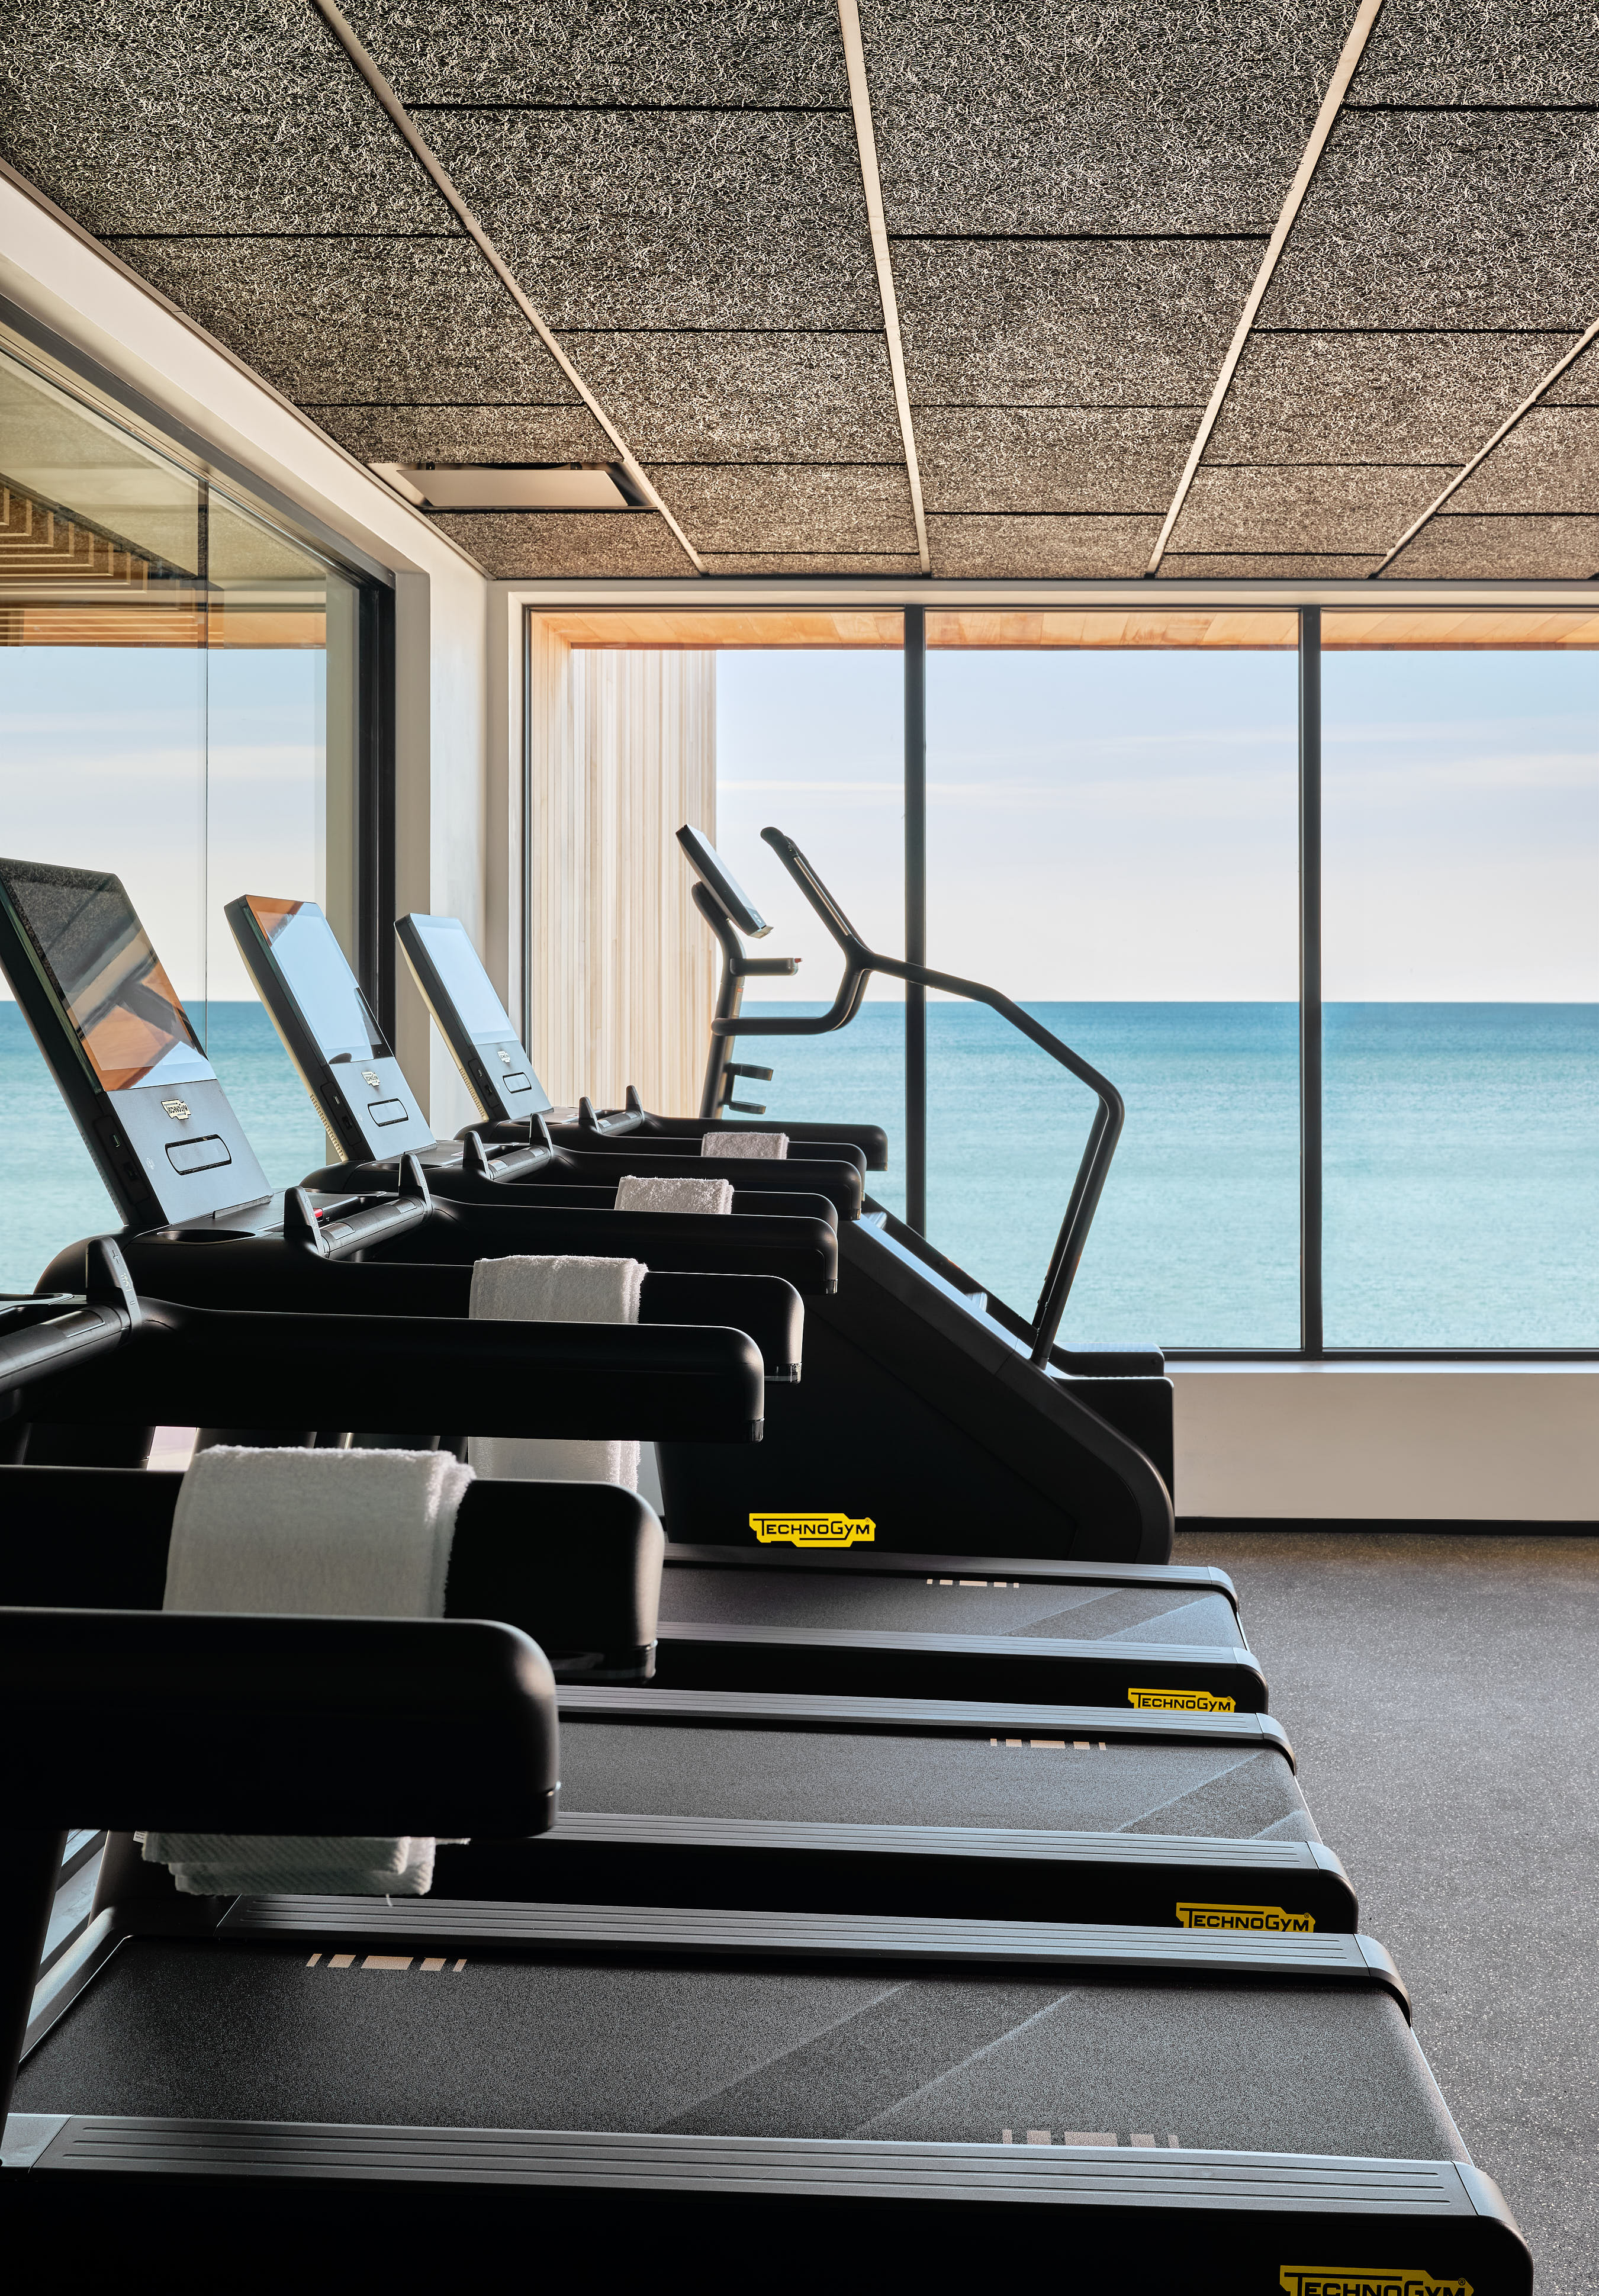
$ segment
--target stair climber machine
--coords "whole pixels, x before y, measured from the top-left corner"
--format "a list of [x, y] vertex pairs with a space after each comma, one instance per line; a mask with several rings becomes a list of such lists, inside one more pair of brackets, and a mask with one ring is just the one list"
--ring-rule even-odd
[[[0, 961], [127, 1225], [117, 1241], [134, 1287], [158, 1302], [160, 1342], [119, 1364], [111, 1388], [87, 1369], [44, 1382], [26, 1434], [13, 1422], [12, 1458], [105, 1465], [143, 1464], [153, 1426], [172, 1414], [161, 1398], [160, 1354], [208, 1307], [360, 1318], [361, 1406], [341, 1423], [390, 1430], [367, 1441], [399, 1443], [389, 1360], [416, 1320], [452, 1319], [438, 1347], [461, 1376], [493, 1357], [495, 1327], [465, 1320], [474, 1258], [583, 1247], [545, 1225], [570, 1217], [439, 1202], [413, 1163], [396, 1191], [273, 1195], [135, 911], [116, 878], [24, 863], [0, 865]], [[764, 1554], [687, 1553], [670, 1574], [655, 1678], [663, 1689], [979, 1697], [1211, 1712], [1262, 1712], [1267, 1694], [1219, 1573], [1013, 1562], [978, 1593], [913, 1556], [879, 1559], [869, 1585], [763, 1570]], [[533, 1433], [652, 1439], [662, 1451], [746, 1437], [762, 1423], [761, 1362], [774, 1368], [767, 1407], [800, 1362], [800, 1302], [780, 1280], [651, 1272], [644, 1285], [643, 1330], [522, 1324], [523, 1367], [537, 1365], [548, 1418]], [[188, 1412], [196, 1424], [236, 1427], [243, 1382], [218, 1358], [210, 1390], [196, 1362]], [[421, 1439], [478, 1431], [460, 1393], [441, 1383]], [[93, 1244], [59, 1253], [41, 1288], [82, 1290]], [[247, 1415], [250, 1429], [292, 1427], [268, 1409], [272, 1365], [264, 1360]], [[704, 1403], [695, 1382], [712, 1372], [745, 1383], [741, 1408]], [[616, 1216], [616, 1251], [653, 1250]], [[616, 1374], [598, 1391], [586, 1374], [613, 1365]]]
[[[447, 1615], [499, 1618], [532, 1633], [552, 1659], [564, 1705], [566, 1803], [559, 1824], [538, 1837], [441, 1849], [438, 1892], [490, 1908], [472, 1919], [505, 1923], [508, 1906], [573, 1902], [1139, 1924], [1181, 1932], [1195, 1905], [1231, 1906], [1234, 1929], [1350, 1935], [1357, 1912], [1346, 1876], [1304, 1809], [1284, 1733], [1263, 1714], [1147, 1712], [972, 1700], [643, 1690], [655, 1648], [663, 1540], [648, 1506], [618, 1486], [478, 1480], [461, 1497], [445, 1595]], [[283, 1420], [345, 1408], [369, 1394], [361, 1332], [348, 1320], [201, 1310], [174, 1344], [159, 1306], [133, 1293], [113, 1242], [94, 1246], [100, 1287], [88, 1299], [16, 1303], [0, 1336], [0, 1403], [14, 1415], [59, 1409], [64, 1389], [85, 1408], [117, 1409], [112, 1387], [130, 1352], [156, 1349], [149, 1402], [170, 1418], [217, 1405], [234, 1415], [259, 1391]], [[160, 1609], [182, 1476], [170, 1472], [21, 1464], [0, 1467], [0, 1601], [40, 1608]], [[436, 1323], [401, 1323], [382, 1367], [388, 1392], [414, 1422], [435, 1408], [470, 1427], [547, 1427], [547, 1353], [529, 1376], [526, 1324], [473, 1326], [493, 1354], [435, 1361]], [[98, 1877], [99, 1931], [50, 1978], [49, 1998], [64, 2009], [68, 1986], [113, 1927], [161, 1935], [200, 1918], [124, 1839], [108, 1848]], [[63, 1882], [62, 1901], [82, 1898], [86, 1839]], [[115, 1350], [95, 1398], [81, 1359]], [[590, 1382], [618, 1383], [591, 1365], [568, 1367]], [[62, 1919], [58, 1945], [73, 1944], [73, 1923]]]
[[545, 2272], [574, 2277], [603, 2253], [689, 2253], [713, 2283], [747, 2275], [751, 2253], [783, 2253], [796, 2275], [839, 2276], [841, 2256], [864, 2255], [938, 2287], [1006, 2267], [1075, 2284], [1181, 2288], [1193, 2296], [1345, 2296], [1349, 2289], [1529, 2296], [1532, 2261], [1496, 2186], [1472, 2165], [1410, 2029], [1404, 1988], [1382, 1947], [1356, 1935], [1250, 1938], [1080, 1924], [543, 1904], [492, 1925], [486, 1907], [437, 1898], [271, 1896], [185, 1903], [194, 1921], [141, 1930], [108, 1920], [67, 1997], [40, 2002], [33, 1983], [69, 1824], [204, 1835], [539, 1837], [554, 1818], [565, 1741], [548, 1666], [527, 1636], [485, 1620], [260, 1616], [0, 1609], [0, 1728], [29, 1752], [10, 1782], [0, 1958], [1, 2234], [10, 2253], [70, 2253], [79, 2274], [127, 2273], [130, 2227], [182, 2236], [244, 2291], [281, 2285], [286, 2255], [312, 2286], [332, 2287], [401, 2240], [409, 2270], [458, 2269], [463, 2243], [529, 2248]]
[[[660, 1454], [668, 1530], [682, 1558], [726, 1570], [727, 1547], [744, 1549], [744, 1603], [763, 1602], [756, 1586], [784, 1580], [789, 1603], [804, 1579], [812, 1625], [822, 1625], [826, 1588], [895, 1567], [934, 1587], [958, 1580], [1009, 1586], [1040, 1558], [1167, 1565], [1171, 1547], [1171, 1396], [1159, 1354], [1085, 1357], [1046, 1345], [1041, 1357], [1028, 1327], [878, 1206], [859, 1222], [840, 1221], [838, 1247], [851, 1273], [836, 1300], [811, 1299], [805, 1391], [769, 1407], [767, 1441], [773, 1448], [750, 1474], [718, 1475], [714, 1461], [677, 1447]], [[459, 922], [412, 916], [398, 927], [402, 945], [463, 1077], [488, 1115], [496, 1106], [488, 1056], [533, 1070]], [[1068, 1218], [1072, 1235], [1066, 1275], [1041, 1315], [1052, 1339], [1119, 1125], [1119, 1099], [1098, 1078], [1107, 1119]], [[1074, 1073], [1095, 1075], [1060, 1047]]]

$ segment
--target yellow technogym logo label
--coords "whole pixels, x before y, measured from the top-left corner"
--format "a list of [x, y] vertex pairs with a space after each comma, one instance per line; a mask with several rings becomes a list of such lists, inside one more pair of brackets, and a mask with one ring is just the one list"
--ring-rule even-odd
[[1280, 2284], [1287, 2296], [1473, 2296], [1472, 2284], [1462, 2277], [1439, 2280], [1421, 2271], [1388, 2269], [1285, 2267], [1281, 2268]]
[[1234, 1699], [1217, 1696], [1205, 1691], [1151, 1688], [1129, 1688], [1128, 1694], [1130, 1704], [1136, 1709], [1191, 1712], [1233, 1712], [1236, 1710]]
[[840, 1513], [805, 1514], [751, 1513], [747, 1519], [759, 1543], [791, 1543], [798, 1546], [822, 1547], [847, 1547], [857, 1542], [870, 1543], [874, 1539], [875, 1521], [870, 1518], [855, 1519]]
[[1242, 1931], [1279, 1934], [1312, 1932], [1316, 1927], [1313, 1915], [1292, 1914], [1278, 1906], [1188, 1903], [1176, 1906], [1176, 1919], [1189, 1930]]

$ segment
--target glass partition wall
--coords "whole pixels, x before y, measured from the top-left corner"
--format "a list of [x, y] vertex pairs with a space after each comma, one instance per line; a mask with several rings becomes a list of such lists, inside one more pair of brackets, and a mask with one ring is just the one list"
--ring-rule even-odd
[[[821, 1012], [839, 976], [838, 954], [758, 834], [770, 823], [794, 835], [870, 942], [1005, 992], [1111, 1079], [1127, 1103], [1126, 1126], [1060, 1335], [1069, 1346], [1157, 1344], [1179, 1354], [1591, 1352], [1599, 1347], [1599, 732], [1595, 708], [1599, 613], [1383, 606], [1360, 611], [1198, 610], [629, 614], [574, 618], [573, 644], [696, 645], [717, 660], [717, 821], [701, 821], [775, 931], [758, 948], [804, 959], [792, 980], [752, 982], [746, 1012]], [[922, 1012], [882, 980], [859, 1018], [839, 1035], [742, 1042], [737, 1058], [776, 1073], [738, 1086], [773, 1117], [882, 1121], [892, 1155], [871, 1192], [1014, 1309], [1030, 1316], [1092, 1114], [1092, 1096], [984, 1006], [931, 995]]]
[[[318, 898], [349, 939], [354, 926], [357, 737], [356, 650], [360, 604], [355, 582], [237, 496], [15, 346], [0, 348], [0, 842], [5, 855], [114, 873], [123, 879], [272, 1182], [291, 1183], [326, 1157], [322, 1131], [237, 959], [221, 908], [238, 891], [257, 890]], [[29, 1291], [53, 1252], [77, 1237], [116, 1225], [114, 1213], [7, 988], [0, 981], [0, 1168], [7, 1177], [0, 1244], [0, 1290]]]

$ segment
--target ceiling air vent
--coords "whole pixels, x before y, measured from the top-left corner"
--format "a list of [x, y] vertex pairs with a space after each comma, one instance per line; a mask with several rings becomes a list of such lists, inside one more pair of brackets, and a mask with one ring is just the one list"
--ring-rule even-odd
[[521, 511], [525, 510], [619, 511], [638, 506], [641, 496], [619, 465], [411, 464], [374, 462], [373, 469], [410, 501], [431, 510]]

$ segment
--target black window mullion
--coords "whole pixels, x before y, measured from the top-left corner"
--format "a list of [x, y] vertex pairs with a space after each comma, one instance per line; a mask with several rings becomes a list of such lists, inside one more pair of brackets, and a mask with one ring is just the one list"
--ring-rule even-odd
[[1323, 1283], [1323, 996], [1322, 976], [1322, 706], [1321, 614], [1319, 609], [1305, 609], [1300, 615], [1299, 682], [1299, 849], [1301, 1349], [1308, 1356], [1321, 1356], [1324, 1344]]
[[[906, 962], [926, 965], [926, 663], [924, 609], [912, 608], [904, 614], [904, 770], [905, 932]], [[927, 1100], [926, 992], [921, 986], [906, 983], [905, 1004], [906, 1172], [906, 1221], [912, 1229], [925, 1234], [927, 1220]]]

